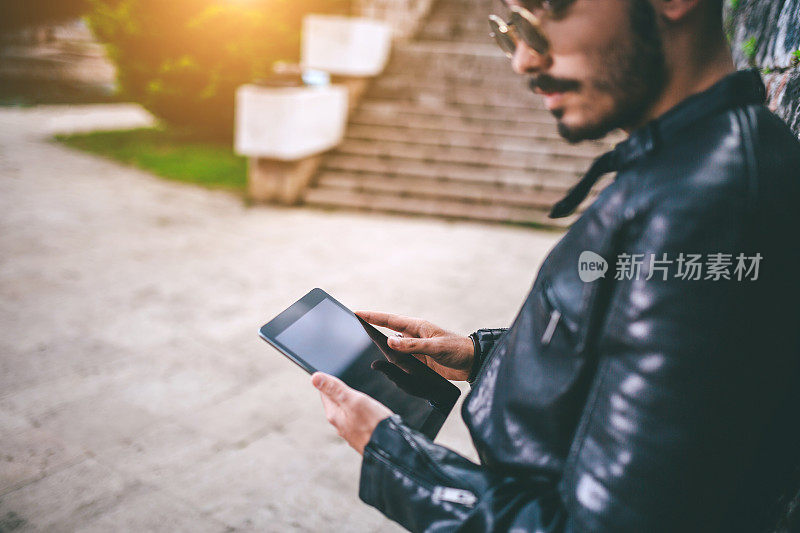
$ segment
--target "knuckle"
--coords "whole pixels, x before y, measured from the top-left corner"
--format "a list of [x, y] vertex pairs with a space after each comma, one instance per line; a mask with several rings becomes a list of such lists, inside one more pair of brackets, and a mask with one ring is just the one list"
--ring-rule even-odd
[[336, 394], [338, 390], [337, 384], [331, 380], [326, 383], [325, 388], [325, 392], [330, 396], [332, 396]]
[[358, 405], [361, 398], [358, 394], [354, 393], [355, 394], [349, 394], [345, 395], [342, 399], [342, 403], [352, 408], [354, 406]]
[[349, 395], [347, 389], [341, 386], [337, 386], [335, 393], [335, 397], [337, 401], [342, 402], [346, 401]]

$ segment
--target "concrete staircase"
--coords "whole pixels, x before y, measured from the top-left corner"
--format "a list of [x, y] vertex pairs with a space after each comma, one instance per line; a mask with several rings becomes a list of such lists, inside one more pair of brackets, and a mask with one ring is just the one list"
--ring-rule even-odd
[[60, 82], [66, 86], [103, 88], [110, 94], [114, 90], [116, 75], [116, 68], [108, 59], [104, 47], [95, 40], [90, 30], [82, 20], [78, 19], [56, 25], [39, 28], [40, 33], [50, 34], [48, 39], [32, 39], [33, 29], [20, 30], [4, 36], [0, 41], [0, 80], [7, 83], [20, 80], [35, 82]]
[[568, 224], [572, 219], [554, 221], [545, 217], [551, 206], [581, 177], [595, 156], [609, 148], [607, 143], [587, 143], [571, 147], [557, 135], [554, 120], [527, 87], [527, 79], [514, 74], [508, 60], [488, 37], [487, 15], [500, 8], [491, 0], [438, 0], [414, 41], [396, 44], [390, 63], [382, 76], [374, 80], [351, 117], [344, 142], [326, 156], [311, 188], [306, 191], [304, 199], [307, 204], [470, 219], [556, 225]]

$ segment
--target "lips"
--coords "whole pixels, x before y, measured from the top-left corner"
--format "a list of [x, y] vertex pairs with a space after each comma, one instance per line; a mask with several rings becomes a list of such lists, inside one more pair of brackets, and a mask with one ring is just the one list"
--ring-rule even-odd
[[560, 92], [556, 92], [550, 93], [539, 92], [543, 97], [544, 106], [549, 110], [555, 109], [559, 107], [563, 98], [564, 93]]
[[552, 110], [560, 107], [561, 102], [564, 96], [565, 92], [561, 91], [551, 91], [553, 90], [545, 91], [538, 87], [534, 87], [533, 92], [543, 97], [543, 101], [544, 105], [548, 110]]
[[542, 74], [529, 80], [529, 86], [533, 92], [543, 97], [545, 107], [551, 111], [560, 107], [566, 93], [576, 91], [580, 88], [580, 83], [574, 80], [559, 79], [546, 74]]

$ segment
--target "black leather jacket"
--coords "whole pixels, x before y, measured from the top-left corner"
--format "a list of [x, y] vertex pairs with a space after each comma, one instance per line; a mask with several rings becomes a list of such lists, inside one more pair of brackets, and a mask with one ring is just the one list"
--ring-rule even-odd
[[[615, 151], [617, 175], [548, 255], [514, 323], [502, 336], [483, 332], [478, 363], [482, 366], [461, 410], [482, 463], [476, 464], [407, 428], [396, 415], [379, 422], [364, 452], [359, 497], [411, 531], [638, 531], [762, 531], [775, 521], [778, 499], [797, 481], [800, 452], [800, 249], [800, 144], [785, 125], [764, 107], [764, 87], [756, 71], [733, 73], [703, 93], [692, 96], [621, 143]], [[585, 283], [579, 276], [578, 259], [583, 251], [592, 251], [609, 262], [605, 276]], [[685, 279], [688, 263], [677, 264], [680, 254], [701, 254], [701, 279]], [[616, 266], [643, 253], [640, 274]], [[751, 271], [736, 270], [740, 253]], [[730, 260], [729, 269], [709, 267]]]

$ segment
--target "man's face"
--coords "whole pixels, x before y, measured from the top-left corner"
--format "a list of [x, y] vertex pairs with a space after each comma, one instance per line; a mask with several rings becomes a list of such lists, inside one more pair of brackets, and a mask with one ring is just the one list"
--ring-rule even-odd
[[576, 0], [567, 4], [561, 12], [546, 12], [542, 9], [534, 9], [524, 0], [507, 0], [507, 5], [517, 5], [527, 8], [542, 21], [542, 27], [551, 44], [550, 51], [544, 55], [537, 54], [522, 41], [518, 43], [512, 62], [515, 72], [532, 75], [530, 85], [534, 92], [543, 95], [545, 105], [557, 119], [559, 133], [570, 142], [599, 138], [615, 128], [628, 128], [638, 125], [663, 88], [665, 80], [664, 56], [653, 9], [647, 0]]

